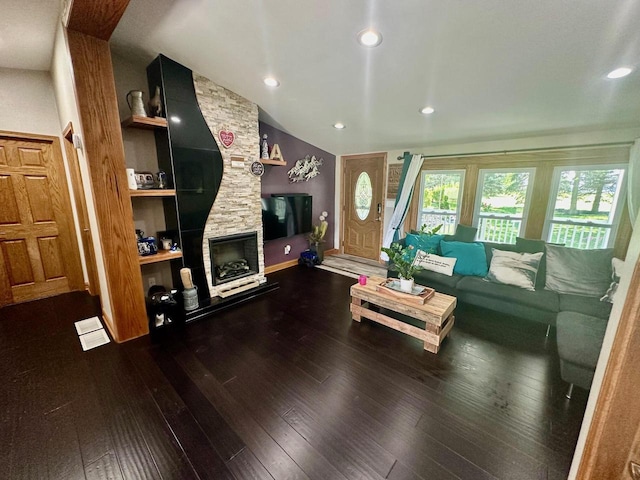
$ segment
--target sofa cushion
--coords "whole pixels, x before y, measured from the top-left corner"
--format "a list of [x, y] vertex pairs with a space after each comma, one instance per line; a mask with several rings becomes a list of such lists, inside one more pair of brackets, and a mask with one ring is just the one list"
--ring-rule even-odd
[[545, 247], [546, 243], [542, 240], [528, 239], [517, 237], [516, 240], [516, 251], [523, 253], [538, 253], [542, 252], [543, 254], [539, 264], [537, 277], [536, 278], [536, 289], [544, 289], [546, 280], [546, 258]]
[[601, 302], [598, 298], [592, 297], [587, 297], [579, 295], [565, 294], [559, 294], [560, 310], [562, 312], [566, 311], [579, 313], [594, 316], [600, 318], [608, 318], [611, 312], [612, 304], [608, 302]]
[[491, 309], [491, 298], [496, 298], [509, 299], [514, 302], [531, 307], [552, 312], [559, 312], [559, 303], [558, 296], [555, 292], [544, 290], [529, 291], [514, 286], [491, 283], [481, 278], [468, 276], [462, 278], [458, 283], [457, 288], [462, 291], [472, 292], [487, 297], [487, 307]]
[[601, 249], [587, 250], [557, 246], [548, 244], [546, 248], [547, 266], [545, 288], [559, 293], [601, 297], [605, 294], [610, 284], [612, 272], [611, 262], [613, 257], [613, 249]]
[[455, 231], [454, 235], [444, 235], [444, 240], [449, 241], [455, 241], [469, 243], [474, 242], [478, 228], [474, 227], [460, 224], [458, 224]]
[[544, 253], [541, 252], [532, 254], [494, 250], [486, 279], [494, 283], [512, 285], [527, 290], [534, 291], [539, 262]]
[[405, 238], [405, 242], [406, 246], [412, 246], [415, 248], [411, 250], [412, 259], [418, 250], [428, 253], [433, 253], [438, 254], [440, 251], [440, 243], [444, 236], [444, 235], [409, 234], [408, 234]]
[[612, 281], [607, 291], [604, 296], [600, 298], [600, 302], [605, 302], [614, 303], [617, 292], [619, 285], [622, 270], [624, 265], [624, 261], [617, 258], [612, 258]]
[[607, 320], [598, 318], [591, 316], [573, 312], [561, 312], [557, 318], [557, 343], [559, 356], [564, 360], [584, 367], [595, 368], [600, 352], [607, 324]]
[[453, 276], [453, 270], [457, 259], [453, 258], [444, 257], [431, 253], [424, 252], [420, 250], [416, 254], [413, 264], [422, 268], [449, 276]]
[[452, 241], [454, 242], [441, 241], [441, 248], [443, 256], [457, 259], [453, 272], [462, 275], [468, 275], [485, 276], [488, 271], [484, 246], [477, 242], [471, 243]]
[[455, 273], [451, 276], [427, 270], [422, 270], [414, 275], [415, 283], [426, 286], [431, 286], [441, 284], [451, 289], [455, 289], [458, 283], [463, 277]]
[[[504, 251], [508, 251], [512, 252], [519, 251], [516, 249], [516, 245], [512, 244], [497, 243], [489, 242], [482, 242], [485, 248], [487, 264], [490, 265], [491, 263], [493, 252], [492, 254], [493, 249]], [[535, 252], [528, 252], [531, 253], [537, 253]]]

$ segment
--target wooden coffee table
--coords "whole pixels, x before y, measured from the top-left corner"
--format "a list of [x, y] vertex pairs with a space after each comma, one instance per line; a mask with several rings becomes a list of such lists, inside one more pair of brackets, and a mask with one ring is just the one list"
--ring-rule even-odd
[[[436, 292], [434, 296], [421, 305], [404, 301], [401, 297], [382, 292], [376, 291], [376, 286], [382, 283], [385, 279], [381, 277], [369, 277], [366, 285], [354, 284], [350, 290], [352, 298], [350, 308], [354, 320], [360, 322], [362, 317], [379, 323], [424, 341], [424, 349], [433, 353], [438, 353], [442, 341], [453, 327], [455, 318], [453, 314], [457, 301], [456, 297]], [[425, 322], [425, 327], [421, 328], [372, 310], [370, 305], [375, 305], [413, 318]], [[369, 305], [364, 305], [365, 301]]]

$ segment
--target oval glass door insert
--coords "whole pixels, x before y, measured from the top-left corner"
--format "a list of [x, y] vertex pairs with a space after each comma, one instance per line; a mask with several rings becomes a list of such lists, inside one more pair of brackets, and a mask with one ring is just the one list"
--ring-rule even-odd
[[370, 211], [372, 200], [372, 196], [373, 194], [371, 180], [367, 172], [362, 172], [357, 179], [355, 187], [355, 200], [356, 214], [360, 220], [365, 220], [368, 216]]

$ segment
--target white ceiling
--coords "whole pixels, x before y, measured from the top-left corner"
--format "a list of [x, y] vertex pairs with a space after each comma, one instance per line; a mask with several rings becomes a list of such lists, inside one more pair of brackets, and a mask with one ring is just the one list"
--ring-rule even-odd
[[[640, 0], [322, 0], [132, 0], [111, 41], [118, 52], [146, 63], [160, 52], [260, 105], [263, 120], [313, 144], [337, 154], [405, 148], [616, 127], [640, 126]], [[51, 54], [51, 40], [41, 47], [40, 37], [53, 36], [55, 1], [27, 0], [2, 9], [0, 24], [0, 66], [19, 68], [49, 68], [43, 57]], [[384, 40], [378, 48], [367, 49], [357, 44], [356, 33], [369, 25], [381, 30]], [[610, 70], [623, 65], [637, 67], [632, 75], [616, 81], [605, 79]], [[276, 90], [263, 86], [262, 77], [273, 74], [282, 83]], [[418, 114], [418, 108], [430, 104], [437, 110], [431, 117]], [[348, 125], [342, 132], [331, 127], [337, 120]], [[24, 25], [14, 35], [14, 24]]]

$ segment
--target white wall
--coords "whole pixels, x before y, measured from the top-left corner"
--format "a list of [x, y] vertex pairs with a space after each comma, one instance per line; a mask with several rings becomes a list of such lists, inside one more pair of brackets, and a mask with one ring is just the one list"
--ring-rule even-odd
[[[75, 94], [75, 87], [72, 74], [72, 67], [65, 35], [61, 24], [57, 28], [51, 69], [52, 85], [53, 91], [51, 97], [55, 102], [57, 106], [58, 121], [59, 129], [64, 128], [71, 121], [75, 133], [83, 137], [82, 127], [79, 117]], [[90, 227], [94, 243], [94, 249], [100, 292], [102, 308], [109, 321], [112, 319], [112, 313], [109, 290], [104, 267], [104, 261], [102, 253], [100, 232], [97, 222], [89, 172], [83, 152], [80, 148], [77, 152], [83, 182]]]

